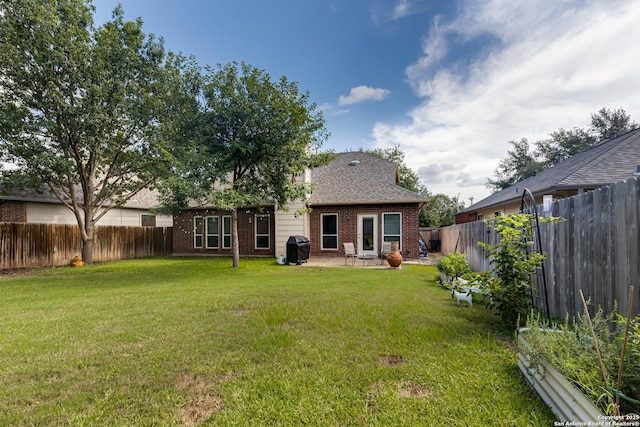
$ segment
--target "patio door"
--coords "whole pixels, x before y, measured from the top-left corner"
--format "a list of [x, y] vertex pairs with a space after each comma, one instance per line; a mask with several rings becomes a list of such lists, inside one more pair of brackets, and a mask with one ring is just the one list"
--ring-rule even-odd
[[358, 253], [370, 255], [378, 255], [377, 238], [377, 215], [373, 214], [358, 214]]

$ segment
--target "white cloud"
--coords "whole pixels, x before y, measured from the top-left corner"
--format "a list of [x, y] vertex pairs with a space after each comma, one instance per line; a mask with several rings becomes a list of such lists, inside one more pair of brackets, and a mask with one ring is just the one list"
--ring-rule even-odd
[[[405, 69], [409, 83], [417, 95], [424, 98], [423, 103], [408, 113], [411, 119], [410, 124], [376, 123], [371, 134], [374, 147], [399, 146], [405, 152], [407, 165], [418, 172], [429, 190], [467, 199], [473, 195], [476, 202], [490, 193], [483, 184], [507, 152], [508, 141], [525, 137], [532, 141], [543, 138], [558, 128], [587, 127], [591, 114], [602, 108], [623, 108], [635, 121], [640, 121], [640, 75], [634, 67], [635, 59], [640, 53], [640, 25], [640, 4], [633, 0], [583, 0], [521, 2], [489, 1], [466, 2], [461, 15], [451, 22], [434, 21], [423, 42], [423, 55]], [[478, 56], [465, 58], [467, 66], [462, 71], [453, 49], [455, 44], [473, 40], [478, 37], [491, 41]]]
[[388, 89], [374, 88], [363, 85], [362, 86], [358, 86], [351, 89], [349, 95], [339, 97], [338, 102], [340, 106], [352, 105], [366, 101], [380, 101], [387, 97], [390, 93]]
[[409, 4], [408, 0], [399, 0], [396, 4], [393, 11], [392, 18], [393, 19], [399, 19], [409, 14]]

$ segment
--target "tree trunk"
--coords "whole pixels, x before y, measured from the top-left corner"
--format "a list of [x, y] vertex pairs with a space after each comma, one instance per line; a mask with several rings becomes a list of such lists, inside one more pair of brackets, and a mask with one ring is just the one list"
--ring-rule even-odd
[[85, 223], [84, 221], [85, 232], [83, 233], [82, 257], [85, 264], [92, 264], [93, 260], [93, 252], [94, 236], [95, 226], [92, 220], [85, 215]]
[[82, 246], [82, 258], [85, 264], [90, 264], [92, 263], [93, 253], [93, 237], [91, 237], [84, 240], [83, 239]]
[[232, 210], [232, 243], [233, 263], [233, 267], [235, 268], [239, 267], [240, 258], [239, 249], [238, 224], [238, 212], [237, 208]]

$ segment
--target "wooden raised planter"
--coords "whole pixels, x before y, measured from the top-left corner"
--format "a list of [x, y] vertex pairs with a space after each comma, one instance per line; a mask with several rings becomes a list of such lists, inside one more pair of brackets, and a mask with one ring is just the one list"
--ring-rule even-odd
[[[602, 411], [576, 387], [552, 366], [545, 361], [540, 362], [545, 371], [541, 373], [535, 368], [530, 367], [528, 355], [518, 352], [518, 363], [520, 370], [527, 381], [534, 389], [542, 399], [552, 410], [559, 420], [565, 422], [573, 421], [586, 423], [590, 422], [597, 423], [605, 419]], [[525, 347], [529, 345], [526, 339], [527, 328], [521, 328], [518, 335], [518, 339]]]

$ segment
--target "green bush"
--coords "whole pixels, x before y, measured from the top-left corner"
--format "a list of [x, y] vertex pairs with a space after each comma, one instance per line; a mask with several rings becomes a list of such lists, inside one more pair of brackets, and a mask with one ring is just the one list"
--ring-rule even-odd
[[532, 231], [531, 224], [532, 216], [528, 214], [511, 214], [507, 216], [502, 215], [487, 221], [488, 226], [501, 236], [499, 243], [493, 245], [482, 242], [477, 243], [486, 250], [495, 275], [498, 279], [489, 283], [489, 288], [496, 310], [505, 322], [515, 325], [519, 317], [530, 307], [531, 295], [534, 291], [532, 276], [544, 260], [544, 256], [532, 251]]
[[467, 259], [467, 255], [459, 252], [449, 254], [447, 257], [442, 258], [438, 264], [438, 269], [451, 279], [456, 278], [471, 272]]

